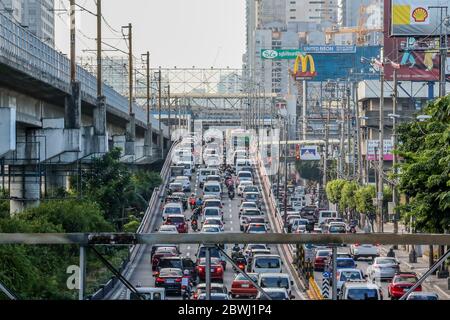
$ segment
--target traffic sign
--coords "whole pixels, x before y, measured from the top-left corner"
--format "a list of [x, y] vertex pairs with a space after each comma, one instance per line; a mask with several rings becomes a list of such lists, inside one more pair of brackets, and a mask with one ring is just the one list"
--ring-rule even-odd
[[328, 278], [326, 279], [330, 278], [330, 273], [328, 272], [323, 272], [323, 278]]
[[323, 278], [322, 285], [322, 295], [324, 299], [329, 299], [330, 297], [330, 282], [329, 278]]

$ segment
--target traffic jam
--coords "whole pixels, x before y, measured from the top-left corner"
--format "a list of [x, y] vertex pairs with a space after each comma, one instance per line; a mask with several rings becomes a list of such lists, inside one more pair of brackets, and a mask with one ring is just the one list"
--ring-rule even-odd
[[[238, 139], [228, 129], [213, 137], [205, 137], [199, 142], [192, 136], [184, 137], [178, 142], [172, 157], [171, 175], [161, 207], [159, 226], [153, 231], [163, 234], [197, 233], [202, 234], [239, 233], [261, 234], [273, 232], [266, 206], [262, 196], [261, 183], [255, 169], [248, 143], [237, 143]], [[299, 285], [301, 278], [280, 251], [280, 246], [260, 243], [225, 245], [209, 248], [210, 262], [208, 271], [206, 247], [202, 245], [178, 245], [167, 243], [152, 246], [144, 256], [147, 267], [137, 272], [138, 276], [134, 278], [139, 296], [128, 291], [128, 299], [171, 300], [207, 300], [207, 272], [211, 275], [210, 300], [256, 299], [261, 300], [310, 300], [303, 285]], [[400, 299], [419, 279], [415, 273], [402, 270], [400, 263], [390, 251], [386, 255], [378, 244], [354, 244], [339, 247], [337, 251], [335, 279], [333, 279], [332, 248], [327, 246], [303, 245], [303, 251], [313, 270], [313, 279], [322, 292], [320, 299], [332, 299], [332, 283], [336, 280], [337, 300], [373, 300]], [[287, 188], [287, 209], [283, 207], [285, 189], [272, 187], [281, 205], [278, 209], [284, 221], [284, 233], [352, 233], [361, 232], [354, 221], [347, 222], [335, 211], [319, 208], [313, 191], [309, 192], [304, 187], [289, 184]], [[413, 293], [408, 296], [407, 300], [438, 300], [438, 295], [433, 292], [425, 292], [419, 285]], [[196, 145], [201, 145], [202, 152], [196, 152]]]

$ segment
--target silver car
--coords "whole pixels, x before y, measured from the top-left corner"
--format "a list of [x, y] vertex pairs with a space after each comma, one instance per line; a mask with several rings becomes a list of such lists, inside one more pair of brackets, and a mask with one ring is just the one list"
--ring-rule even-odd
[[367, 274], [369, 278], [372, 282], [386, 280], [391, 280], [396, 273], [400, 271], [399, 265], [399, 261], [395, 258], [387, 257], [375, 257], [373, 264], [369, 263], [370, 265], [367, 270]]

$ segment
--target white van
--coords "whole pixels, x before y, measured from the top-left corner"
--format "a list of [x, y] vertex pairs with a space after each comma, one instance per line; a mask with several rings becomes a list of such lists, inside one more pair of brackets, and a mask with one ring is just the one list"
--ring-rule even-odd
[[219, 199], [221, 199], [222, 195], [222, 189], [220, 183], [213, 181], [209, 182], [207, 182], [204, 184], [203, 191], [203, 195], [206, 196], [213, 196]]
[[183, 172], [183, 176], [188, 176], [190, 178], [192, 177], [193, 169], [194, 166], [193, 165], [191, 161], [182, 161], [178, 163], [177, 162], [177, 166], [183, 166], [184, 168]]
[[302, 208], [306, 206], [306, 198], [305, 196], [293, 195], [290, 199], [290, 203], [294, 211], [300, 211]]
[[319, 226], [326, 220], [324, 219], [331, 218], [337, 218], [339, 217], [337, 212], [335, 211], [328, 211], [324, 210], [319, 212], [318, 224]]
[[248, 159], [237, 159], [236, 161], [235, 170], [236, 172], [240, 172], [243, 168], [246, 168], [251, 167], [251, 161]]
[[148, 300], [164, 300], [166, 299], [165, 294], [165, 288], [143, 287], [137, 287], [136, 290], [139, 294], [134, 293], [129, 290], [127, 290], [127, 300], [143, 300], [141, 299]]
[[253, 273], [281, 273], [282, 271], [282, 261], [279, 255], [259, 255], [259, 254], [254, 256], [252, 260], [251, 271]]

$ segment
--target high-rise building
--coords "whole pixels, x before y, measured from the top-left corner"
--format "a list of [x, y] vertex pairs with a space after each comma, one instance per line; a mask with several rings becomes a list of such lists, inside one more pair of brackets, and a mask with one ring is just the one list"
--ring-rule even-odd
[[272, 27], [282, 28], [286, 26], [286, 10], [287, 0], [262, 0], [258, 2], [258, 28], [264, 29], [265, 28], [274, 28]]
[[327, 24], [336, 24], [338, 19], [338, 0], [323, 0], [319, 1], [315, 0], [287, 0], [286, 11], [286, 22], [303, 22], [319, 24], [323, 26]]
[[383, 6], [384, 4], [382, 0], [342, 0], [341, 13], [340, 15], [343, 27], [354, 27], [360, 25], [361, 20], [362, 18], [364, 27], [373, 29], [378, 28], [382, 28], [383, 18]]
[[55, 41], [55, 25], [54, 4], [54, 0], [22, 0], [22, 25], [26, 26], [28, 30], [38, 37], [43, 41], [49, 45], [54, 47]]
[[[11, 15], [15, 21], [21, 23], [22, 19], [22, 0], [4, 0], [0, 2], [0, 8], [1, 11]], [[1, 5], [2, 3], [3, 5], [2, 7]]]

